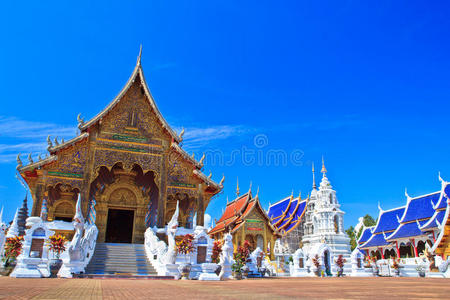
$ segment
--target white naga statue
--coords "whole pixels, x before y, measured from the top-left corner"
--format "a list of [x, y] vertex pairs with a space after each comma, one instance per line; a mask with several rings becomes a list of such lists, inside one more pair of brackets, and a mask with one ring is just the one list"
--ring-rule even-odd
[[232, 236], [230, 233], [226, 233], [224, 237], [224, 244], [222, 248], [222, 251], [220, 255], [220, 260], [221, 270], [219, 276], [220, 280], [223, 280], [232, 278], [231, 270], [231, 266], [233, 262], [233, 257], [234, 247], [232, 241]]
[[177, 255], [176, 248], [175, 237], [177, 230], [178, 226], [179, 206], [179, 202], [177, 201], [176, 209], [175, 212], [167, 226], [166, 235], [167, 233], [168, 243], [168, 249], [165, 258], [165, 263], [168, 264], [175, 264]]
[[70, 261], [77, 261], [83, 259], [82, 247], [81, 246], [83, 236], [84, 226], [84, 218], [82, 214], [81, 207], [81, 198], [79, 194], [76, 206], [76, 212], [72, 223], [75, 229], [75, 234], [68, 248], [69, 258], [70, 256]]

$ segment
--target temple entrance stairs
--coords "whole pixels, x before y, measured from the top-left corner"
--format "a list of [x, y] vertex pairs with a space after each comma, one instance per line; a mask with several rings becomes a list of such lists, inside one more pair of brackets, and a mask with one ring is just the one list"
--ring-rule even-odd
[[93, 278], [106, 278], [110, 277], [119, 278], [135, 278], [158, 279], [174, 279], [170, 276], [158, 276], [156, 271], [147, 258], [145, 252], [144, 245], [142, 244], [105, 243], [97, 243], [92, 259], [86, 268], [85, 273], [76, 277]]

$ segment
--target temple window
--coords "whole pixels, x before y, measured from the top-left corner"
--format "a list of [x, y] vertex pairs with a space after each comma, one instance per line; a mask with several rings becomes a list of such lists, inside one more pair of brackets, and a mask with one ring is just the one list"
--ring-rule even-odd
[[337, 215], [335, 215], [334, 218], [334, 227], [335, 233], [339, 233], [339, 219]]
[[333, 198], [331, 193], [329, 196], [330, 204], [334, 203], [333, 202]]
[[419, 241], [417, 245], [417, 251], [419, 255], [425, 251], [425, 247], [426, 245], [424, 241]]

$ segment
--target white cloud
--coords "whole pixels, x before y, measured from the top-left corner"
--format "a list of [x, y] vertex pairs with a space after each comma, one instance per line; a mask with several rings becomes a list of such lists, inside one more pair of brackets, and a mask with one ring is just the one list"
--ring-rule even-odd
[[[15, 161], [18, 153], [33, 153], [34, 158], [40, 153], [45, 153], [47, 146], [46, 138], [49, 134], [53, 137], [58, 136], [60, 140], [61, 138], [70, 139], [76, 135], [76, 126], [63, 126], [58, 124], [42, 122], [36, 122], [23, 120], [13, 117], [8, 117], [0, 116], [0, 137], [3, 139], [0, 145], [0, 163], [10, 163]], [[24, 159], [25, 155], [21, 158]]]
[[[250, 130], [242, 126], [237, 126], [224, 125], [220, 126], [212, 126], [203, 128], [195, 127], [187, 127], [184, 134], [183, 139], [184, 148], [189, 149], [197, 149], [209, 144], [214, 141], [227, 139], [233, 137], [240, 136], [246, 134], [250, 132]], [[181, 132], [182, 128], [176, 128], [177, 132]]]
[[42, 122], [37, 122], [22, 120], [18, 119], [14, 117], [8, 117], [0, 116], [0, 137], [21, 138], [30, 138], [34, 139], [41, 138], [45, 138], [49, 135], [63, 137], [68, 137], [76, 135], [76, 126], [62, 126], [58, 124]]

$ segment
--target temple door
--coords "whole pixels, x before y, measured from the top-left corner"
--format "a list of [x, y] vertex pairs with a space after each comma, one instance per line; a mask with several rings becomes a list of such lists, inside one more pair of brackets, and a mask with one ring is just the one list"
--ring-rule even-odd
[[206, 246], [198, 246], [197, 249], [197, 264], [205, 263], [206, 262], [206, 258], [207, 248]]

